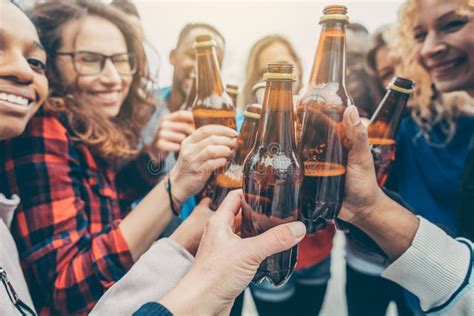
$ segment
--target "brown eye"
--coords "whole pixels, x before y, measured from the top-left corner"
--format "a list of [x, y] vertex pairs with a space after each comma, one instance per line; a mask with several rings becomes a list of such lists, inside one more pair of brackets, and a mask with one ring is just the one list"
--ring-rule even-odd
[[36, 71], [40, 73], [44, 73], [46, 69], [46, 67], [45, 63], [37, 59], [35, 59], [31, 58], [27, 60], [31, 68]]

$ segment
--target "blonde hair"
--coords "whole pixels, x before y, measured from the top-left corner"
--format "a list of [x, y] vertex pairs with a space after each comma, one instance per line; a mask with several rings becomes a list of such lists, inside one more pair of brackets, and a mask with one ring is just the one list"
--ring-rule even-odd
[[[443, 145], [449, 142], [455, 134], [456, 128], [455, 121], [461, 115], [473, 115], [472, 110], [469, 105], [473, 105], [473, 100], [466, 92], [462, 91], [439, 94], [434, 87], [433, 82], [428, 72], [418, 63], [415, 50], [415, 39], [413, 30], [417, 14], [420, 14], [419, 4], [421, 0], [408, 0], [402, 6], [399, 15], [399, 19], [395, 39], [389, 48], [400, 58], [397, 73], [416, 81], [416, 90], [413, 96], [413, 105], [411, 108], [411, 115], [420, 128], [425, 137], [429, 140], [429, 133], [434, 125], [441, 123], [447, 137]], [[464, 15], [473, 16], [474, 0], [464, 0], [459, 6], [459, 13]]]
[[[281, 43], [287, 48], [291, 56], [295, 61], [295, 67], [299, 73], [298, 81], [301, 86], [302, 79], [302, 65], [300, 59], [291, 43], [284, 36], [277, 34], [272, 34], [264, 37], [255, 42], [250, 51], [247, 61], [245, 80], [244, 87], [242, 91], [241, 96], [239, 99], [239, 106], [242, 107], [250, 103], [253, 98], [252, 95], [252, 88], [258, 81], [262, 79], [259, 75], [258, 70], [258, 60], [261, 53], [270, 46], [275, 43]], [[300, 87], [296, 87], [298, 92]]]

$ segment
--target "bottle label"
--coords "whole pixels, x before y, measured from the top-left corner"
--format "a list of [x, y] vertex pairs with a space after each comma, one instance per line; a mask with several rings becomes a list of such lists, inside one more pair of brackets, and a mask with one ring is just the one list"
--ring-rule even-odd
[[340, 84], [337, 82], [330, 82], [328, 83], [323, 83], [315, 85], [310, 85], [307, 90], [303, 92], [305, 95], [301, 101], [304, 103], [314, 102], [319, 103], [324, 103], [334, 105], [342, 105], [343, 101], [337, 93], [339, 92]]

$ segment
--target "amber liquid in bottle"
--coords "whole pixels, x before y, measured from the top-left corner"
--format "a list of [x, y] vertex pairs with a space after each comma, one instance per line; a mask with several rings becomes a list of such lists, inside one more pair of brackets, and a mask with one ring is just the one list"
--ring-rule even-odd
[[228, 168], [225, 172], [216, 176], [215, 183], [215, 189], [212, 204], [213, 202], [212, 209], [217, 209], [230, 191], [242, 188], [243, 174], [243, 164], [245, 159], [254, 145], [257, 134], [261, 110], [261, 106], [257, 104], [253, 104], [246, 107], [244, 114], [244, 119], [239, 137], [237, 141], [238, 145], [234, 159]]
[[346, 89], [345, 76], [345, 29], [348, 22], [347, 9], [343, 6], [335, 5], [324, 8], [324, 15], [321, 19], [322, 29], [309, 83], [300, 94], [297, 109], [298, 120], [301, 125], [300, 153], [304, 168], [304, 178], [302, 192], [302, 218], [307, 226], [307, 233], [312, 234], [324, 227], [328, 221], [333, 221], [337, 216], [343, 203], [344, 188], [347, 158], [347, 149], [343, 146], [344, 132], [342, 125], [343, 113], [347, 106], [353, 103], [351, 98]]
[[235, 108], [229, 95], [225, 92], [216, 55], [215, 47], [215, 43], [210, 35], [201, 35], [196, 37], [195, 45], [197, 62], [197, 94], [192, 107], [193, 115], [196, 128], [211, 124], [223, 125], [232, 128], [236, 129], [235, 112]]
[[[242, 228], [241, 233], [244, 238], [258, 235], [277, 225], [298, 220], [300, 213], [300, 199], [299, 194], [302, 181], [302, 173], [301, 164], [297, 152], [294, 129], [288, 127], [294, 125], [294, 116], [292, 95], [293, 65], [287, 64], [270, 64], [266, 75], [267, 83], [258, 132], [257, 140], [244, 162], [244, 171], [243, 190], [244, 196], [242, 208]], [[297, 253], [297, 245], [291, 249], [271, 256], [264, 260], [258, 269], [252, 282], [259, 283], [265, 278], [275, 285], [280, 285], [286, 282], [290, 276], [296, 263]]]
[[413, 91], [415, 85], [413, 81], [399, 77], [396, 77], [389, 86], [386, 94], [377, 108], [372, 118], [368, 127], [369, 142], [371, 151], [373, 156], [376, 173], [378, 183], [380, 187], [384, 186], [388, 177], [392, 165], [395, 159], [395, 137], [405, 108], [409, 98]]
[[[197, 92], [192, 109], [195, 126], [197, 128], [207, 125], [222, 125], [231, 128], [236, 129], [235, 108], [231, 98], [225, 91], [223, 85], [215, 48], [216, 44], [210, 35], [200, 35], [195, 38], [196, 61], [196, 67], [197, 77], [196, 84]], [[226, 168], [221, 168], [215, 172], [200, 195], [201, 198], [206, 197], [212, 197], [213, 195], [216, 177], [225, 172]]]

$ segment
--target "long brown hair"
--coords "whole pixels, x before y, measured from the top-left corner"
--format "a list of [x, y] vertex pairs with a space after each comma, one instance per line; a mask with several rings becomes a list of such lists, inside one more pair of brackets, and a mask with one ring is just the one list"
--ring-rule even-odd
[[[261, 78], [258, 73], [258, 60], [261, 53], [268, 47], [275, 43], [281, 43], [287, 48], [291, 56], [296, 62], [295, 68], [299, 70], [299, 75], [298, 82], [301, 86], [302, 80], [302, 65], [299, 57], [291, 43], [284, 36], [277, 34], [273, 34], [264, 37], [255, 42], [250, 51], [247, 61], [245, 80], [242, 96], [238, 99], [242, 100], [239, 105], [242, 107], [250, 103], [252, 99], [252, 88]], [[300, 87], [296, 87], [296, 91], [297, 93]]]
[[[49, 63], [47, 73], [50, 83], [50, 97], [45, 106], [47, 110], [58, 112], [66, 117], [70, 128], [78, 139], [88, 145], [94, 153], [110, 163], [131, 158], [138, 153], [140, 146], [140, 133], [148, 121], [154, 108], [154, 98], [149, 88], [151, 80], [149, 75], [147, 62], [140, 34], [129, 22], [126, 15], [114, 7], [103, 4], [98, 1], [70, 0], [60, 0], [37, 5], [31, 10], [32, 19], [39, 30], [41, 40], [47, 51]], [[94, 107], [87, 104], [79, 104], [74, 97], [77, 87], [68, 87], [64, 85], [55, 66], [56, 53], [62, 44], [62, 33], [64, 26], [72, 21], [79, 21], [88, 16], [98, 16], [111, 22], [119, 29], [125, 38], [128, 50], [137, 56], [137, 72], [134, 74], [130, 89], [117, 117], [109, 118]]]

